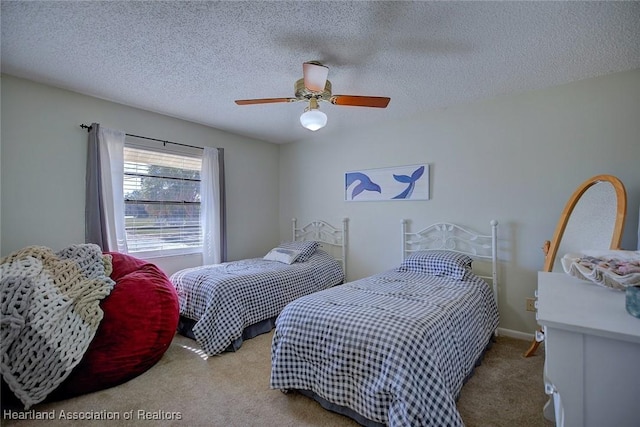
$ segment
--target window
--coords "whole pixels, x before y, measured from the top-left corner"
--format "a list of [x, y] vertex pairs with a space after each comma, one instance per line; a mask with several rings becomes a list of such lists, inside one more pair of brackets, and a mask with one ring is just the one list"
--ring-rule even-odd
[[200, 220], [201, 204], [200, 184], [202, 165], [201, 156], [148, 148], [144, 146], [126, 144], [124, 150], [124, 172], [123, 189], [125, 205], [125, 227], [128, 250], [131, 253], [142, 253], [146, 257], [165, 255], [175, 255], [201, 252], [203, 244]]

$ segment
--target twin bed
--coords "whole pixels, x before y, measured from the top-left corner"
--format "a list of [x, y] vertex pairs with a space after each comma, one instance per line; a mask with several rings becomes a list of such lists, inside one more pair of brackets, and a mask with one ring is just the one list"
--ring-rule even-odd
[[214, 355], [227, 351], [235, 351], [239, 349], [243, 341], [272, 330], [277, 316], [288, 303], [299, 297], [343, 283], [345, 276], [348, 219], [344, 218], [341, 228], [337, 228], [324, 221], [315, 221], [298, 228], [296, 218], [292, 220], [292, 241], [282, 243], [262, 258], [255, 258], [185, 269], [172, 275], [171, 280], [176, 288], [180, 307], [179, 333], [196, 340], [207, 354]]
[[[302, 297], [287, 305], [278, 318], [272, 344], [272, 366], [270, 387], [287, 392], [295, 390], [316, 400], [325, 408], [348, 416], [365, 426], [463, 426], [455, 403], [464, 383], [472, 373], [496, 331], [498, 325], [496, 265], [496, 222], [492, 222], [492, 234], [481, 235], [451, 224], [437, 224], [415, 233], [409, 233], [403, 220], [402, 234], [404, 259], [398, 268]], [[471, 268], [473, 260], [475, 270], [484, 261], [489, 263], [490, 275], [475, 274]], [[491, 288], [485, 279], [493, 282]]]

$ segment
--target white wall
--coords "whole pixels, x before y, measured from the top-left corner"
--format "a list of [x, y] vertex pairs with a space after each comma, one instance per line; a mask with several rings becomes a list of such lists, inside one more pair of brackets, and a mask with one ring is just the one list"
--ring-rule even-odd
[[[551, 237], [560, 213], [572, 191], [585, 179], [604, 172], [618, 176], [626, 186], [629, 205], [623, 247], [636, 249], [640, 190], [640, 69], [539, 91], [421, 114], [412, 119], [339, 135], [331, 133], [331, 114], [338, 114], [340, 107], [328, 106], [329, 124], [310, 141], [280, 146], [232, 135], [215, 129], [4, 75], [1, 82], [0, 254], [5, 255], [24, 246], [36, 244], [57, 248], [84, 241], [84, 193], [87, 132], [78, 125], [92, 122], [138, 134], [200, 146], [208, 145], [226, 148], [229, 255], [230, 260], [263, 255], [281, 239], [290, 239], [292, 216], [304, 221], [321, 218], [339, 227], [342, 217], [350, 217], [349, 279], [355, 279], [396, 266], [400, 259], [400, 219], [411, 219], [414, 229], [439, 221], [452, 221], [487, 232], [490, 219], [499, 220], [501, 327], [531, 333], [536, 327], [534, 315], [525, 311], [525, 298], [532, 296], [536, 285], [536, 273], [543, 263], [542, 242]], [[349, 170], [421, 163], [431, 164], [431, 200], [419, 202], [343, 202], [343, 173]], [[170, 274], [183, 266], [199, 264], [195, 258], [153, 260]]]
[[[421, 114], [412, 119], [342, 134], [331, 134], [331, 117], [341, 107], [327, 106], [328, 124], [313, 140], [280, 146], [280, 238], [288, 236], [291, 216], [326, 219], [338, 225], [343, 216], [350, 217], [349, 279], [357, 279], [398, 265], [400, 258], [400, 220], [410, 219], [415, 230], [439, 221], [455, 222], [488, 233], [490, 219], [499, 220], [500, 296], [501, 328], [531, 333], [537, 328], [534, 314], [525, 310], [525, 299], [532, 296], [536, 287], [536, 276], [543, 263], [542, 242], [551, 238], [562, 209], [575, 188], [586, 179], [597, 174], [614, 174], [622, 180], [628, 193], [628, 212], [623, 244], [626, 249], [636, 249], [640, 195], [640, 69], [539, 91]], [[350, 170], [416, 164], [423, 162], [431, 164], [431, 201], [344, 202], [344, 172]]]
[[[75, 243], [84, 242], [84, 208], [87, 131], [80, 128], [79, 124], [95, 122], [130, 133], [198, 146], [208, 145], [225, 148], [228, 234], [228, 254], [230, 260], [263, 255], [278, 242], [278, 147], [273, 144], [249, 139], [193, 123], [39, 84], [3, 74], [1, 82], [2, 137], [1, 156], [1, 252], [3, 256], [28, 245], [42, 245], [57, 249]], [[200, 256], [156, 259], [152, 260], [169, 274], [182, 267], [200, 264]]]

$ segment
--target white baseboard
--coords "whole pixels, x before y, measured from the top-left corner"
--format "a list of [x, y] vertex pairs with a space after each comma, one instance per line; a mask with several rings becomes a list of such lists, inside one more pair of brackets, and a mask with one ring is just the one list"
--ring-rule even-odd
[[508, 329], [502, 328], [498, 328], [498, 334], [499, 336], [503, 336], [530, 341], [534, 339], [534, 334], [532, 333], [527, 333], [519, 331]]

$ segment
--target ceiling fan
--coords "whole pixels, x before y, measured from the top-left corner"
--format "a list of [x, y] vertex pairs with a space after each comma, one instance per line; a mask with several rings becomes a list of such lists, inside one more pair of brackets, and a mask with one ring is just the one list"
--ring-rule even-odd
[[295, 97], [253, 99], [235, 100], [237, 105], [248, 105], [289, 102], [309, 102], [300, 118], [301, 123], [305, 128], [314, 131], [326, 126], [327, 116], [319, 110], [319, 101], [329, 102], [334, 105], [363, 107], [386, 108], [391, 98], [386, 97], [343, 95], [333, 95], [331, 82], [327, 79], [329, 68], [316, 61], [303, 62], [303, 77], [295, 82]]

